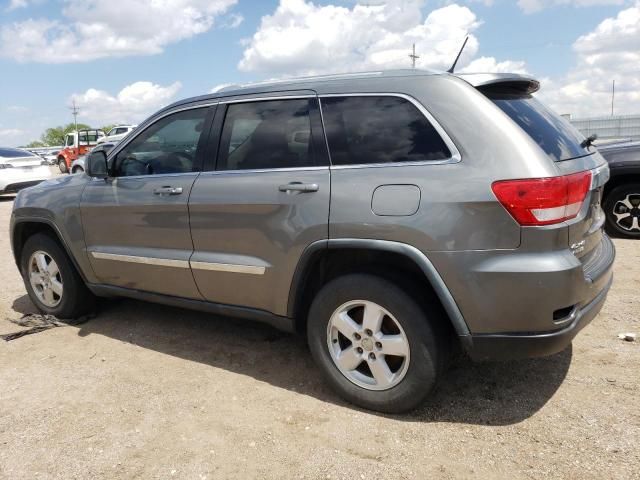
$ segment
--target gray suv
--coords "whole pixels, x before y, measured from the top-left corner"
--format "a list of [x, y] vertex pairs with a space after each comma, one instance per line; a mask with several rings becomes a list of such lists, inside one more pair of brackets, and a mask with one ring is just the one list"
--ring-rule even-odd
[[66, 176], [20, 192], [15, 201], [10, 232], [15, 258], [32, 301], [45, 313], [72, 318], [92, 309], [95, 296], [125, 296], [227, 316], [255, 319], [287, 331], [305, 333], [312, 354], [330, 384], [347, 400], [364, 407], [385, 412], [402, 412], [420, 405], [443, 375], [452, 352], [459, 348], [476, 360], [548, 355], [562, 350], [600, 311], [612, 281], [613, 245], [602, 230], [601, 191], [610, 174], [606, 161], [577, 131], [531, 96], [540, 86], [534, 79], [512, 74], [458, 75], [411, 70], [318, 77], [238, 87], [176, 103], [153, 115], [108, 154], [99, 150], [88, 157], [87, 175]]

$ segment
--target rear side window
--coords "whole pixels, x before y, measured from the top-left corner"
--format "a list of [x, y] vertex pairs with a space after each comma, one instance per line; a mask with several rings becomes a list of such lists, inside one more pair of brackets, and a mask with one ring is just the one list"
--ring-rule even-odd
[[494, 103], [514, 121], [555, 161], [567, 160], [592, 153], [587, 149], [580, 146], [584, 138], [568, 121], [548, 109], [540, 102], [531, 96], [492, 93], [488, 96]]
[[346, 96], [322, 98], [322, 111], [326, 133], [333, 165], [370, 164], [443, 160], [451, 157], [451, 153], [442, 138], [424, 115], [410, 102], [403, 98], [391, 96]]
[[268, 169], [279, 168], [305, 167], [314, 165], [311, 137], [310, 112], [310, 104], [308, 98], [287, 100], [247, 102], [232, 104], [228, 106], [221, 137], [217, 169], [224, 170]]

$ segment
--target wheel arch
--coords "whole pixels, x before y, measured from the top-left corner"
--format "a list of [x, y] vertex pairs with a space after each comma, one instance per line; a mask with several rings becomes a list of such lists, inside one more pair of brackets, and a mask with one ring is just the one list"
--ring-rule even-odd
[[611, 171], [611, 176], [609, 180], [605, 185], [603, 193], [603, 201], [607, 198], [610, 192], [614, 189], [620, 186], [635, 183], [640, 183], [640, 167], [631, 172], [626, 170], [621, 172], [616, 173], [616, 169]]
[[[440, 302], [456, 334], [462, 338], [470, 338], [469, 329], [453, 297], [435, 267], [424, 253], [410, 245], [393, 241], [370, 239], [332, 239], [314, 242], [305, 249], [296, 269], [290, 289], [287, 311], [288, 316], [295, 319], [297, 331], [303, 330], [307, 310], [316, 292], [326, 283], [340, 274], [352, 273], [358, 268], [371, 271], [377, 266], [386, 265], [390, 274], [408, 273], [423, 284], [427, 284]], [[334, 259], [341, 263], [336, 269]], [[372, 259], [376, 263], [369, 263]]]
[[82, 270], [79, 266], [76, 260], [58, 228], [51, 220], [42, 218], [27, 218], [16, 220], [12, 228], [11, 235], [11, 242], [13, 249], [14, 259], [19, 271], [21, 271], [21, 259], [23, 247], [28, 238], [38, 233], [43, 233], [49, 235], [59, 243], [71, 261], [76, 270], [81, 277], [83, 281], [87, 281]]

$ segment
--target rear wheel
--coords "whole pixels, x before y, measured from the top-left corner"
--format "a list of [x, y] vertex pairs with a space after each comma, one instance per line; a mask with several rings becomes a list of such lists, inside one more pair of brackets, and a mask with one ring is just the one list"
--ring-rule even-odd
[[56, 240], [46, 234], [38, 233], [28, 238], [23, 248], [21, 260], [21, 269], [24, 281], [29, 297], [41, 312], [61, 318], [76, 318], [88, 313], [94, 308], [95, 298], [85, 285], [68, 256]]
[[444, 321], [437, 309], [423, 308], [405, 291], [389, 281], [372, 275], [354, 274], [331, 281], [318, 293], [310, 309], [308, 323], [308, 340], [312, 354], [332, 387], [345, 399], [362, 407], [388, 413], [397, 413], [410, 410], [421, 404], [433, 389], [448, 359], [448, 340], [440, 335], [437, 323]]
[[603, 206], [606, 216], [606, 227], [608, 233], [614, 236], [637, 239], [640, 238], [640, 184], [636, 183], [620, 185], [609, 192], [604, 202]]
[[63, 174], [68, 172], [68, 168], [65, 160], [63, 157], [59, 157], [58, 162], [58, 166], [60, 170]]

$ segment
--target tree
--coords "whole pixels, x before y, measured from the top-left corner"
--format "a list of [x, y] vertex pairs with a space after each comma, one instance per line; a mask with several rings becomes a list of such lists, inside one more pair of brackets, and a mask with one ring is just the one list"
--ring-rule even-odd
[[[65, 126], [60, 126], [49, 128], [42, 134], [41, 138], [41, 142], [48, 146], [56, 146], [64, 144], [66, 134], [67, 134], [75, 130], [75, 126], [74, 123], [70, 123]], [[78, 123], [78, 129], [89, 129], [90, 127], [85, 124]]]

